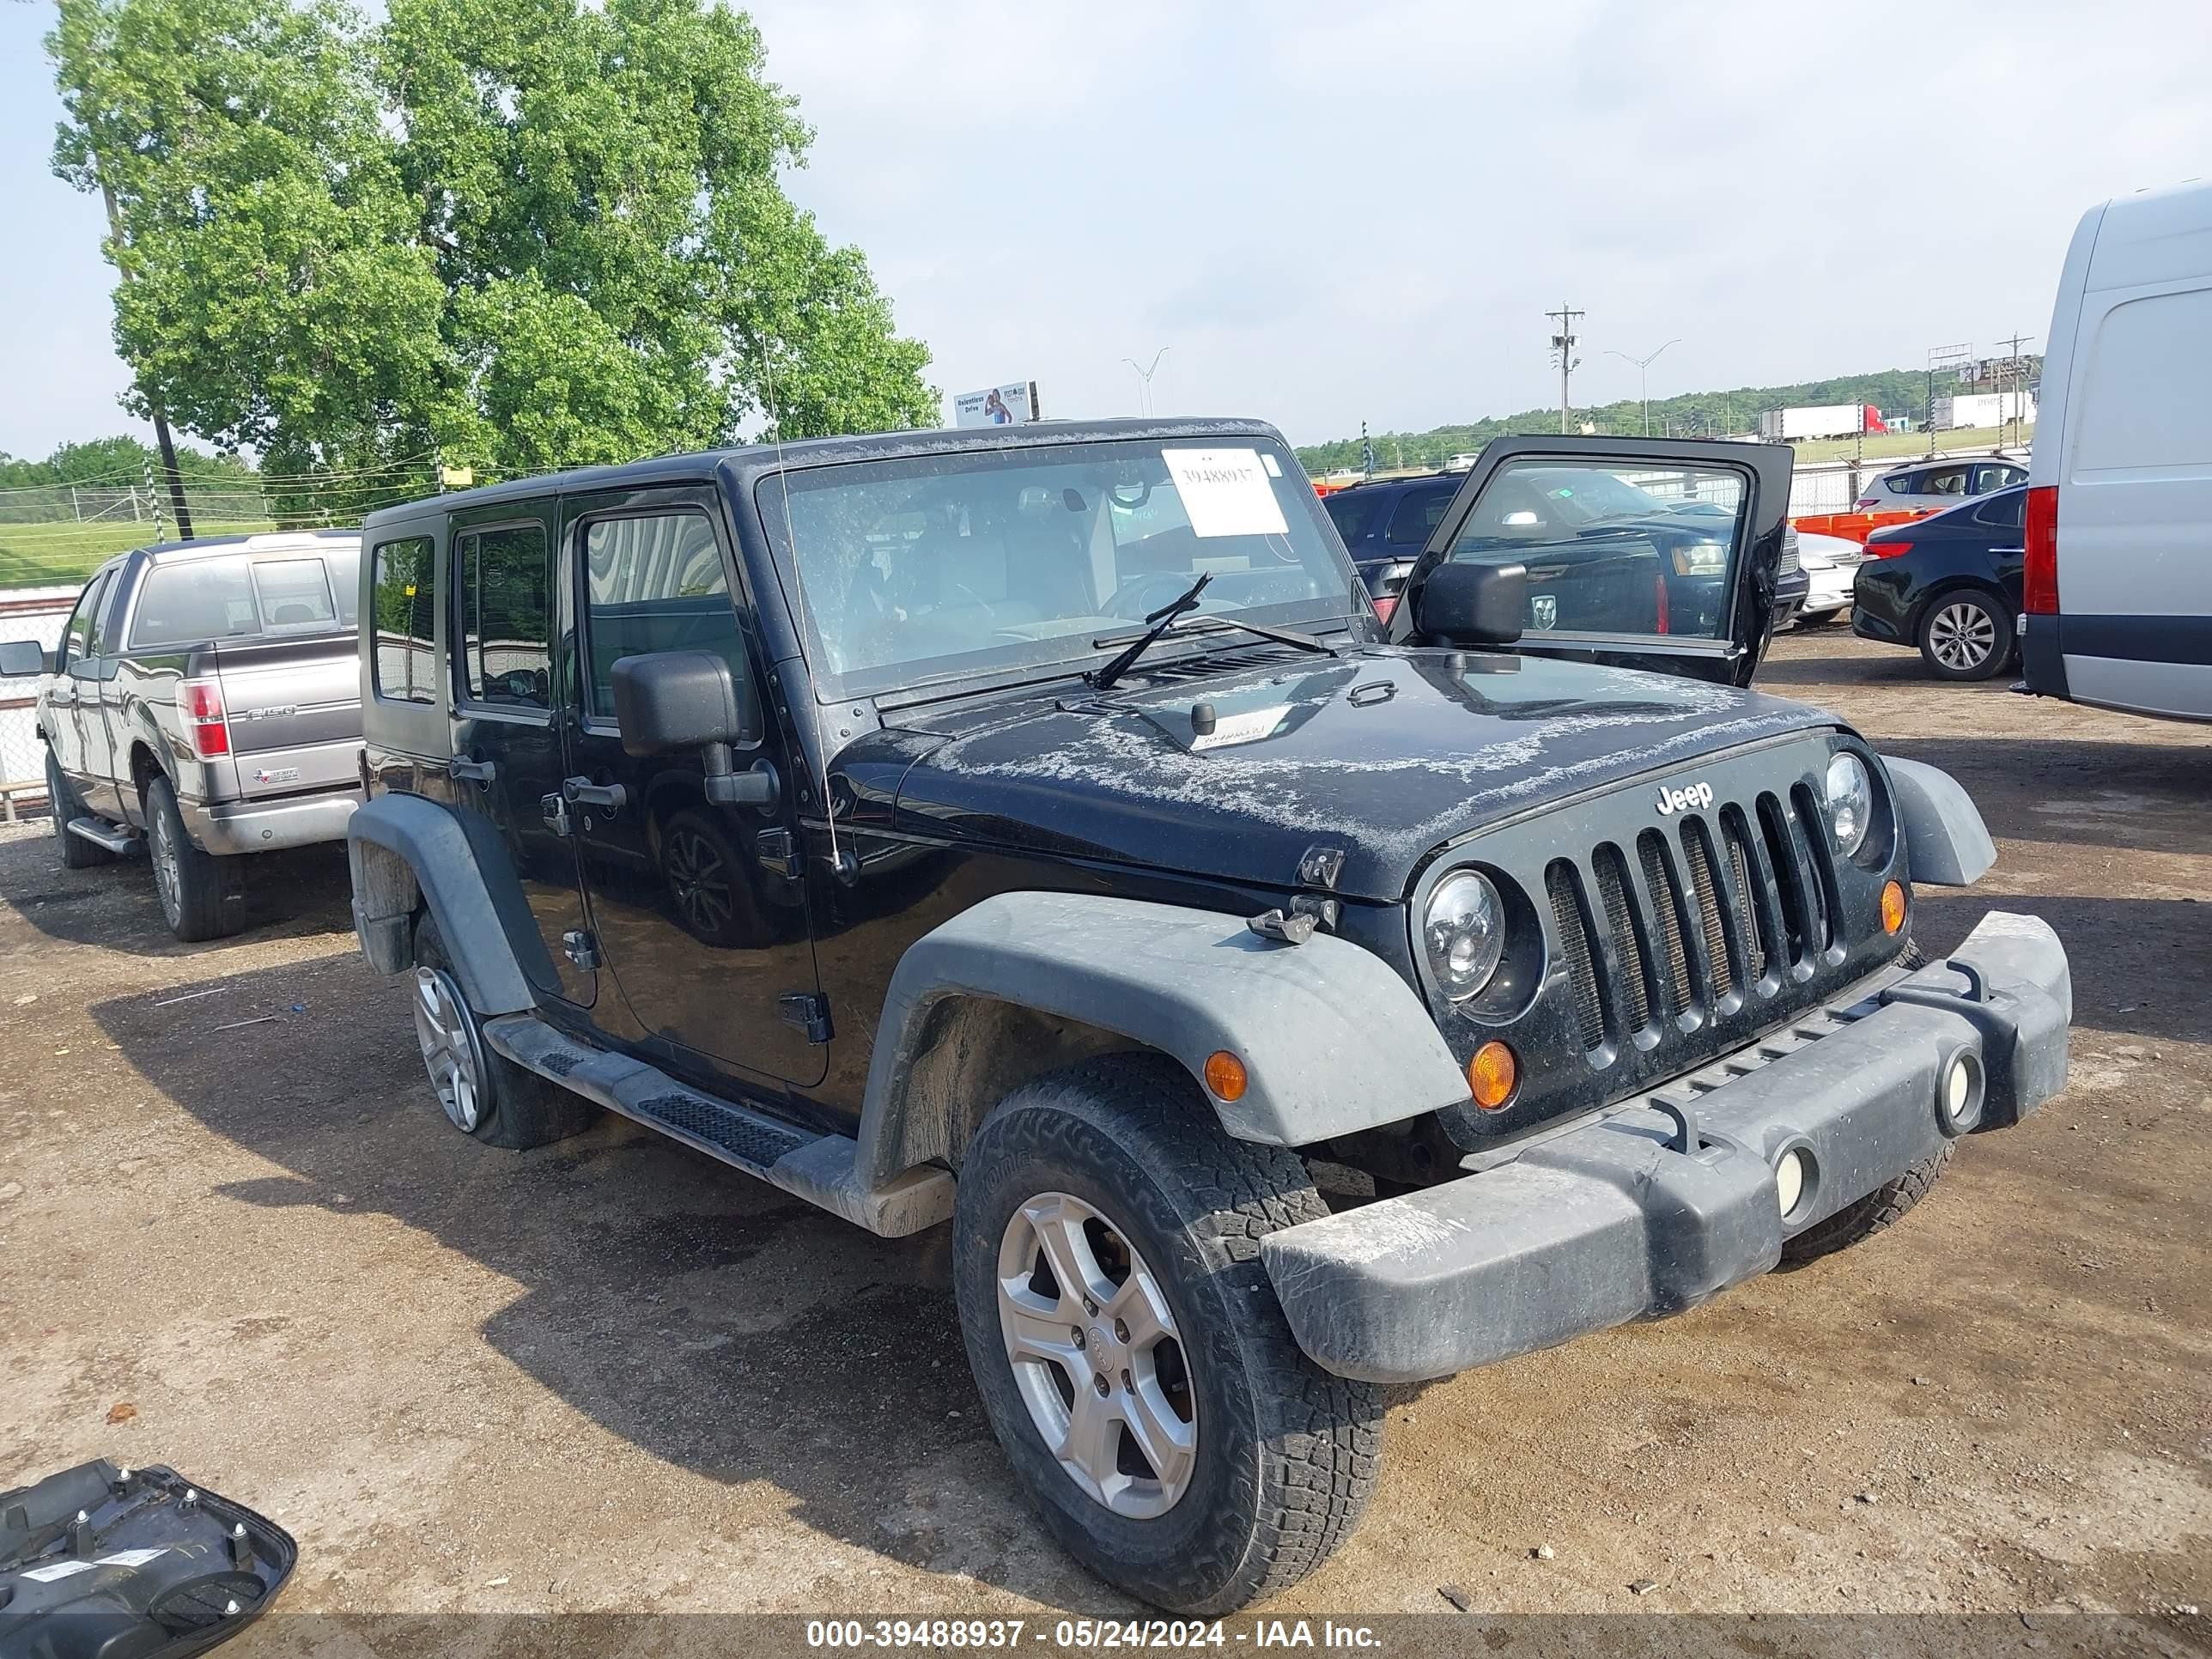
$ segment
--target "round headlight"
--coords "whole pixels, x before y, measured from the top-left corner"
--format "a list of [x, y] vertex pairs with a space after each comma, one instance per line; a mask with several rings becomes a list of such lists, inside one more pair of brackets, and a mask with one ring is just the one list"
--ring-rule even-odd
[[1865, 764], [1854, 754], [1840, 751], [1831, 761], [1824, 781], [1824, 793], [1832, 833], [1838, 849], [1847, 855], [1855, 853], [1866, 838], [1872, 814], [1873, 797], [1871, 781]]
[[1422, 937], [1430, 972], [1450, 1000], [1457, 1001], [1474, 996], [1487, 984], [1498, 965], [1504, 950], [1504, 908], [1496, 888], [1487, 878], [1477, 872], [1462, 871], [1441, 881], [1431, 895], [1422, 926]]

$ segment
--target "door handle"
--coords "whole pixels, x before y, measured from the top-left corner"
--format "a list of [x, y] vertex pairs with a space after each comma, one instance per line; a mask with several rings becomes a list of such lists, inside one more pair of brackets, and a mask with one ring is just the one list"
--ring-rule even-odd
[[447, 769], [450, 777], [460, 781], [468, 781], [488, 786], [496, 779], [496, 764], [492, 762], [478, 762], [465, 757], [456, 757], [449, 762]]
[[611, 813], [621, 810], [627, 801], [626, 789], [620, 784], [603, 786], [594, 785], [585, 777], [573, 777], [562, 781], [562, 794], [569, 804], [594, 807]]

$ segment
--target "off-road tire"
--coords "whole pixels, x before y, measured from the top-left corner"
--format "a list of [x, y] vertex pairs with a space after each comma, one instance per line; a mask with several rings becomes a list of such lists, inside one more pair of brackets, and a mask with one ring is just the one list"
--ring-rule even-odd
[[[601, 1113], [598, 1105], [501, 1055], [482, 1035], [480, 1019], [473, 1009], [465, 1011], [475, 1028], [475, 1044], [482, 1058], [483, 1101], [477, 1127], [467, 1133], [487, 1145], [509, 1150], [527, 1150], [569, 1138], [592, 1127]], [[450, 971], [452, 965], [434, 918], [425, 913], [417, 927], [414, 951], [416, 965]]]
[[[1377, 1478], [1382, 1401], [1376, 1388], [1325, 1373], [1298, 1350], [1260, 1259], [1264, 1235], [1328, 1213], [1300, 1161], [1289, 1152], [1230, 1139], [1188, 1073], [1160, 1055], [1117, 1054], [1097, 1058], [1029, 1082], [1004, 1098], [970, 1142], [961, 1165], [953, 1242], [954, 1282], [966, 1346], [990, 1423], [1027, 1496], [1061, 1547], [1102, 1580], [1180, 1614], [1218, 1616], [1294, 1583], [1324, 1560], [1354, 1527]], [[1001, 1238], [1015, 1210], [1048, 1191], [1072, 1194], [1114, 1219], [1154, 1273], [1174, 1312], [1196, 1405], [1196, 1464], [1181, 1498], [1159, 1516], [1138, 1520], [1110, 1510], [1075, 1484], [1045, 1443], [1017, 1387], [1002, 1336], [996, 1279]]]
[[[1939, 1153], [1909, 1168], [1903, 1175], [1784, 1243], [1781, 1256], [1784, 1264], [1796, 1267], [1859, 1243], [1895, 1223], [1925, 1198], [1951, 1159], [1955, 1143], [1947, 1142]], [[1929, 958], [1916, 940], [1908, 940], [1897, 964], [1911, 969], [1925, 966]]]
[[[230, 891], [232, 872], [225, 863], [192, 843], [177, 806], [173, 787], [164, 775], [149, 780], [145, 793], [149, 861], [154, 865], [157, 902], [175, 938], [188, 943], [211, 940], [235, 933], [246, 921], [243, 894]], [[166, 856], [173, 873], [165, 881], [160, 866]]]
[[73, 818], [85, 815], [85, 810], [64, 776], [50, 748], [44, 761], [50, 811], [59, 855], [64, 866], [73, 870], [114, 862], [117, 855], [106, 848], [70, 832], [67, 826]]

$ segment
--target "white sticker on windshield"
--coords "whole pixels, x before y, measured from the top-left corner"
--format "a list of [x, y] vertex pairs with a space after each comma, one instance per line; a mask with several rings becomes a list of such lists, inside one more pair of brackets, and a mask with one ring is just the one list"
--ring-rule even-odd
[[1256, 451], [1250, 448], [1224, 449], [1165, 449], [1162, 453], [1181, 497], [1194, 534], [1201, 538], [1287, 533], [1287, 525]]
[[1267, 472], [1271, 478], [1279, 478], [1282, 475], [1279, 465], [1273, 454], [1267, 452], [1261, 452], [1261, 459]]
[[39, 1567], [23, 1570], [20, 1576], [26, 1579], [40, 1583], [52, 1583], [75, 1574], [94, 1570], [94, 1562], [80, 1559], [69, 1559]]

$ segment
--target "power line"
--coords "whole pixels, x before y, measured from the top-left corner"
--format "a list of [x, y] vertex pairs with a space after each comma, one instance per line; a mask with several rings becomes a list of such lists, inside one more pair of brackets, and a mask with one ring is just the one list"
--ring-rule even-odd
[[1575, 320], [1588, 313], [1563, 302], [1562, 308], [1544, 313], [1555, 321], [1556, 328], [1551, 337], [1552, 349], [1560, 371], [1560, 433], [1568, 433], [1571, 405], [1571, 377], [1572, 370], [1579, 365], [1580, 360], [1573, 356], [1578, 337], [1574, 330]]

